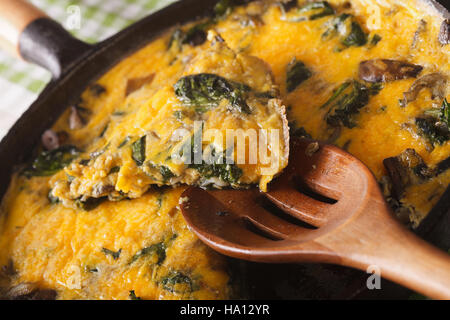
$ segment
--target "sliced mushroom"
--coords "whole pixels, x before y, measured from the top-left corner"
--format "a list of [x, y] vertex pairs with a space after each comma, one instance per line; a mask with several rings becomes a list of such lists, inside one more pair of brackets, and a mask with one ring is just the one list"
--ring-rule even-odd
[[67, 133], [63, 131], [60, 132], [56, 132], [52, 130], [46, 130], [42, 136], [41, 139], [43, 145], [45, 149], [50, 151], [58, 148], [66, 142], [68, 138], [68, 134]]
[[393, 196], [399, 201], [403, 196], [406, 188], [411, 185], [420, 183], [436, 175], [436, 171], [427, 166], [420, 155], [413, 149], [407, 149], [402, 153], [395, 157], [391, 157], [384, 160], [383, 163], [392, 181]]
[[431, 90], [432, 95], [432, 99], [441, 99], [441, 100], [445, 97], [447, 80], [446, 76], [440, 73], [432, 73], [421, 77], [414, 82], [408, 91], [403, 93], [404, 98], [401, 102], [401, 106], [405, 107], [409, 103], [417, 99], [417, 97], [422, 89], [427, 88]]
[[427, 28], [427, 22], [423, 19], [419, 21], [418, 26], [414, 34], [413, 40], [411, 46], [413, 48], [415, 48], [420, 39], [421, 34], [425, 32]]
[[115, 190], [115, 187], [112, 185], [101, 182], [101, 183], [96, 184], [93, 188], [92, 195], [95, 198], [100, 198], [106, 196]]
[[143, 87], [144, 85], [149, 84], [154, 80], [155, 74], [156, 73], [152, 73], [151, 75], [144, 77], [128, 79], [126, 91], [126, 96], [127, 96]]
[[392, 183], [393, 194], [396, 199], [401, 199], [405, 191], [406, 185], [409, 184], [409, 178], [407, 170], [403, 167], [396, 157], [392, 157], [384, 160], [383, 163], [391, 179]]
[[22, 283], [20, 284], [10, 288], [8, 291], [7, 296], [12, 299], [23, 297], [30, 294], [37, 289], [37, 285], [33, 283]]
[[37, 284], [33, 283], [22, 283], [9, 289], [6, 294], [6, 298], [13, 300], [55, 300], [57, 295], [56, 290], [46, 289], [42, 289], [38, 288]]
[[71, 112], [69, 118], [69, 127], [72, 131], [73, 130], [81, 129], [84, 125], [85, 124], [83, 119], [80, 114], [78, 108], [74, 106], [71, 107]]
[[446, 45], [450, 43], [450, 19], [447, 19], [443, 21], [441, 25], [439, 34], [438, 38], [439, 42], [443, 45]]
[[422, 66], [409, 63], [403, 61], [384, 59], [374, 59], [372, 60], [362, 61], [359, 66], [359, 77], [363, 80], [370, 82], [388, 82], [408, 78], [415, 78], [423, 70]]

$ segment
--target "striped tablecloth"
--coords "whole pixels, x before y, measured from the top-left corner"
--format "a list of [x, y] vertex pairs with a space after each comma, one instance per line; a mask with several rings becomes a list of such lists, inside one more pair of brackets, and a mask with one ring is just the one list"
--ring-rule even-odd
[[[86, 42], [93, 43], [106, 38], [152, 12], [171, 3], [176, 0], [28, 0], [54, 19], [58, 21], [77, 37]], [[50, 80], [50, 75], [46, 70], [11, 57], [5, 52], [0, 50], [0, 139], [4, 136], [12, 125], [37, 97]]]

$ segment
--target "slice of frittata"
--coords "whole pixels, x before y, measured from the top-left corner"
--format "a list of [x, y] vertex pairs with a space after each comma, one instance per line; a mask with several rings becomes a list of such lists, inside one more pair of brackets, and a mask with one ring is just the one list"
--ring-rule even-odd
[[289, 149], [289, 130], [285, 112], [269, 66], [259, 58], [235, 52], [229, 48], [217, 32], [209, 31], [208, 40], [201, 49], [178, 51], [171, 49], [167, 52], [175, 57], [173, 63], [179, 65], [170, 76], [163, 79], [154, 74], [128, 83], [126, 96], [121, 107], [123, 111], [105, 127], [101, 137], [86, 147], [90, 152], [81, 153], [77, 159], [51, 179], [51, 196], [71, 207], [82, 207], [96, 199], [108, 198], [112, 201], [140, 197], [153, 185], [157, 186], [186, 184], [220, 188], [225, 187], [239, 188], [257, 183], [264, 192], [267, 185], [287, 164]]

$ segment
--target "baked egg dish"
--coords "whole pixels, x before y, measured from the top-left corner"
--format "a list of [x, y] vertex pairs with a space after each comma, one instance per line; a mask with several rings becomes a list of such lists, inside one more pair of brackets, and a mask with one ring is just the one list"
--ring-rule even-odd
[[[172, 28], [118, 64], [85, 90], [76, 105], [69, 106], [53, 127], [45, 132], [32, 160], [17, 169], [0, 207], [0, 295], [13, 299], [223, 299], [243, 297], [227, 259], [202, 244], [188, 228], [178, 207], [180, 196], [188, 184], [209, 188], [245, 188], [257, 184], [263, 193], [288, 164], [290, 138], [303, 137], [326, 141], [345, 149], [366, 164], [378, 180], [388, 202], [401, 221], [413, 228], [418, 226], [448, 187], [450, 180], [450, 97], [448, 92], [450, 25], [414, 3], [393, 0], [315, 1], [244, 1], [222, 0], [216, 5], [213, 16]], [[257, 149], [252, 149], [250, 141], [256, 141]], [[235, 133], [228, 142], [228, 131]], [[239, 153], [239, 139], [244, 146]], [[204, 155], [197, 159], [196, 150]]]

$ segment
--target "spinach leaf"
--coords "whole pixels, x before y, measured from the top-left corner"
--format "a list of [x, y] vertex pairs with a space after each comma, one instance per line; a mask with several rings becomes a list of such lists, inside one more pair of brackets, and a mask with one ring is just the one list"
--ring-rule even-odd
[[444, 98], [441, 108], [435, 108], [425, 111], [425, 117], [419, 117], [415, 119], [416, 125], [418, 128], [418, 133], [429, 141], [432, 145], [441, 145], [450, 139], [450, 103]]
[[383, 83], [379, 82], [377, 83], [371, 83], [369, 87], [368, 86], [369, 94], [373, 96], [378, 94], [384, 87]]
[[143, 136], [132, 144], [131, 146], [132, 150], [132, 157], [138, 166], [140, 166], [144, 163], [146, 156], [146, 136]]
[[435, 120], [438, 120], [432, 117], [426, 118], [419, 117], [414, 120], [418, 129], [418, 133], [429, 141], [432, 145], [443, 145], [446, 141], [450, 140], [450, 132], [448, 127], [440, 126], [440, 122]]
[[222, 100], [226, 99], [230, 102], [230, 106], [232, 110], [242, 113], [250, 114], [251, 110], [245, 101], [248, 91], [252, 90], [247, 86], [233, 81], [230, 81], [220, 76], [213, 74], [201, 73], [203, 74], [198, 74], [186, 76], [178, 80], [174, 87], [176, 95], [181, 102], [186, 105], [195, 107], [196, 112], [201, 113], [205, 112], [212, 108], [217, 107]]
[[444, 98], [443, 103], [441, 108], [441, 112], [440, 119], [450, 130], [450, 103], [445, 99]]
[[116, 166], [112, 168], [111, 168], [108, 174], [109, 175], [114, 173], [118, 173], [120, 170], [120, 166]]
[[[237, 183], [243, 174], [243, 170], [234, 164], [218, 163], [219, 161], [212, 163], [207, 163], [204, 159], [201, 164], [197, 164], [193, 163], [187, 167], [197, 170], [202, 177], [208, 179], [216, 177], [227, 183], [232, 185]], [[190, 152], [191, 152], [190, 159], [194, 159], [194, 154], [196, 150], [195, 142], [192, 136], [190, 140], [191, 145]], [[225, 155], [223, 154], [219, 157], [214, 148], [211, 152], [211, 156], [215, 159], [222, 159], [225, 163]]]
[[321, 109], [322, 109], [326, 107], [337, 99], [348, 86], [350, 86], [350, 82], [344, 82], [344, 83], [340, 85], [337, 89], [334, 90], [333, 94], [327, 102], [320, 107], [318, 108]]
[[105, 199], [106, 198], [95, 198], [91, 197], [86, 200], [83, 200], [79, 199], [75, 200], [75, 205], [76, 203], [77, 207], [85, 211], [89, 211], [93, 210], [99, 206]]
[[340, 86], [335, 92], [330, 100], [325, 105], [331, 105], [325, 117], [328, 124], [334, 127], [344, 126], [350, 128], [356, 127], [354, 116], [358, 114], [360, 109], [364, 107], [368, 103], [370, 95], [370, 90], [363, 84], [355, 80], [353, 80]]
[[169, 180], [170, 178], [175, 177], [175, 175], [169, 168], [165, 166], [161, 166], [160, 168], [160, 172], [163, 178], [164, 183], [165, 182]]
[[180, 293], [191, 292], [195, 290], [194, 284], [192, 279], [188, 276], [180, 272], [176, 271], [172, 271], [160, 280], [164, 290], [166, 290], [173, 293], [173, 292]]
[[130, 300], [143, 300], [139, 297], [137, 297], [134, 290], [130, 290], [132, 291], [129, 291], [129, 296]]
[[360, 26], [356, 21], [352, 21], [351, 24], [351, 28], [349, 32], [346, 32], [342, 34], [342, 41], [341, 39], [342, 44], [343, 44], [348, 47], [353, 46], [362, 46], [366, 44], [367, 42], [367, 37]]
[[211, 21], [207, 21], [207, 22], [197, 24], [187, 30], [182, 39], [182, 44], [188, 44], [192, 46], [197, 46], [202, 44], [206, 41], [207, 37], [207, 35], [206, 31], [211, 25]]
[[[282, 3], [280, 7], [282, 11], [282, 19], [291, 22], [298, 22], [310, 20], [315, 20], [326, 16], [333, 15], [335, 12], [331, 5], [326, 1], [309, 2], [299, 7], [297, 1], [292, 1], [288, 3]], [[292, 9], [297, 8], [294, 10]]]
[[168, 47], [169, 49], [176, 45], [178, 50], [181, 50], [184, 44], [188, 44], [192, 46], [197, 46], [202, 44], [206, 41], [207, 37], [207, 29], [212, 25], [212, 21], [208, 20], [208, 21], [196, 24], [185, 31], [179, 28], [174, 31], [169, 41]]
[[130, 264], [131, 264], [143, 257], [148, 256], [150, 256], [154, 254], [157, 256], [157, 265], [161, 265], [164, 261], [166, 257], [166, 246], [164, 242], [159, 242], [161, 243], [154, 244], [148, 247], [146, 247], [141, 250], [134, 255], [131, 259], [129, 263]]
[[334, 37], [338, 36], [340, 41], [342, 45], [346, 47], [355, 46], [364, 46], [367, 42], [367, 36], [364, 32], [359, 24], [352, 15], [348, 14], [342, 14], [332, 19], [328, 24], [327, 29], [322, 35], [322, 39], [326, 40]]
[[192, 164], [188, 167], [195, 169], [199, 172], [201, 176], [208, 179], [213, 177], [217, 177], [221, 179], [221, 180], [230, 184], [234, 184], [238, 182], [243, 173], [242, 169], [233, 164], [215, 164], [217, 163], [209, 164], [204, 163], [200, 164]]
[[[434, 117], [438, 119], [444, 125], [449, 129], [450, 129], [450, 103], [445, 99], [444, 98], [441, 108], [436, 110], [438, 112], [434, 112]], [[431, 116], [431, 111], [434, 109], [430, 110], [428, 112]]]
[[116, 260], [119, 258], [122, 251], [122, 249], [120, 249], [116, 252], [113, 251], [103, 247], [102, 250], [102, 252], [106, 255], [111, 255], [115, 261]]
[[51, 204], [56, 204], [60, 202], [60, 199], [59, 198], [54, 196], [52, 192], [54, 190], [50, 190], [48, 194], [48, 199]]
[[54, 150], [42, 152], [32, 163], [31, 166], [24, 170], [23, 174], [28, 177], [37, 176], [51, 176], [70, 164], [73, 160], [77, 158], [80, 152], [76, 147], [70, 145], [66, 145]]
[[306, 130], [304, 127], [300, 127], [298, 126], [296, 120], [289, 122], [290, 134], [291, 137], [294, 137], [311, 139], [312, 137]]
[[383, 40], [382, 39], [382, 37], [380, 35], [376, 34], [374, 34], [370, 41], [370, 46], [373, 47], [377, 45], [379, 41]]
[[109, 123], [107, 123], [101, 132], [99, 136], [99, 138], [105, 137], [104, 136], [109, 127]]
[[310, 78], [312, 74], [310, 70], [306, 67], [304, 63], [295, 58], [288, 64], [287, 71], [287, 78], [286, 82], [287, 86], [287, 91], [290, 92], [294, 91], [300, 84]]
[[215, 5], [214, 10], [216, 20], [217, 19], [222, 19], [229, 15], [232, 11], [235, 4], [235, 0], [221, 0]]
[[314, 2], [308, 3], [301, 7], [299, 10], [300, 13], [306, 13], [307, 15], [308, 20], [315, 20], [329, 15], [333, 15], [334, 14], [334, 10], [327, 1], [320, 1], [318, 2]]

